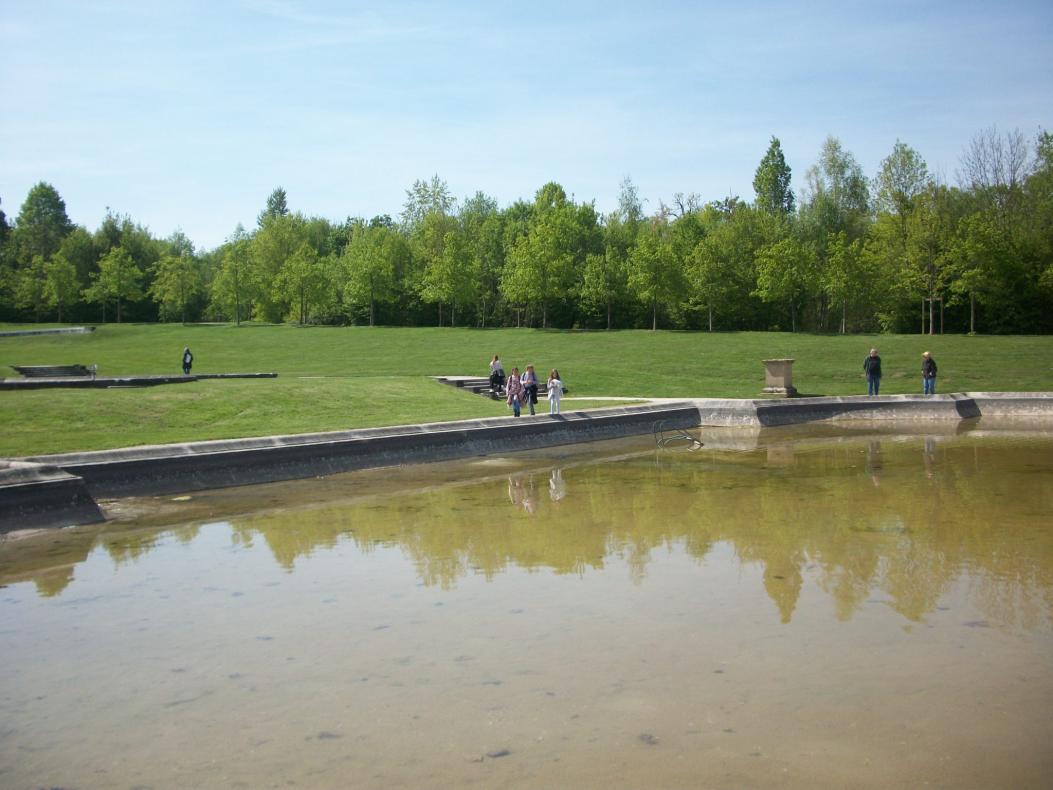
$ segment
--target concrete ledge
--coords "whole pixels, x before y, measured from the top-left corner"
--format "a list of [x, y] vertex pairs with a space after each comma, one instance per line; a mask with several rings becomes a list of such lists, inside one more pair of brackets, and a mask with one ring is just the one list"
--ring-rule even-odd
[[0, 512], [4, 512], [1, 529], [91, 522], [103, 518], [91, 497], [154, 495], [327, 475], [357, 469], [429, 462], [651, 433], [658, 420], [666, 431], [704, 426], [738, 426], [744, 428], [814, 424], [845, 427], [904, 422], [947, 426], [949, 430], [963, 420], [986, 415], [998, 418], [1026, 418], [1041, 426], [1053, 419], [1053, 393], [967, 393], [932, 396], [867, 396], [781, 400], [700, 399], [607, 408], [552, 417], [495, 418], [372, 429], [148, 446], [102, 451], [33, 457], [0, 464]]
[[799, 398], [788, 400], [716, 401], [708, 400], [694, 401], [699, 405], [700, 418], [703, 425], [746, 425], [777, 426], [829, 420], [957, 420], [979, 417], [981, 412], [974, 399], [964, 394], [928, 396], [893, 395], [889, 396], [854, 396]]
[[243, 379], [276, 378], [278, 373], [219, 373], [213, 374], [169, 375], [145, 375], [106, 377], [54, 377], [50, 378], [0, 379], [0, 390], [19, 390], [49, 388], [90, 388], [141, 387], [185, 383], [201, 380], [214, 379]]
[[978, 392], [966, 394], [975, 402], [982, 416], [1009, 417], [1053, 417], [1053, 393], [1014, 393], [1010, 392], [1000, 393]]
[[94, 332], [97, 327], [91, 326], [86, 327], [72, 327], [20, 330], [8, 330], [0, 331], [0, 337], [10, 337], [40, 335], [71, 334], [84, 334]]
[[0, 461], [0, 533], [18, 529], [65, 526], [101, 522], [104, 517], [81, 478], [52, 466], [16, 461]]
[[655, 421], [662, 420], [668, 429], [697, 427], [698, 411], [691, 403], [685, 403], [623, 407], [530, 418], [499, 418], [387, 428], [150, 446], [104, 451], [34, 457], [24, 460], [54, 466], [83, 479], [92, 495], [105, 497], [171, 493], [324, 475], [364, 468], [435, 461], [571, 443], [600, 440], [650, 432]]

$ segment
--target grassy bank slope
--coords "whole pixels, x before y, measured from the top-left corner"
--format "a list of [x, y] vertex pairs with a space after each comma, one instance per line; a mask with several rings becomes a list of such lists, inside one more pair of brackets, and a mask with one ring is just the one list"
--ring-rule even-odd
[[794, 380], [803, 394], [865, 394], [861, 365], [869, 346], [878, 346], [885, 367], [883, 394], [920, 392], [920, 352], [930, 350], [940, 366], [938, 391], [1053, 390], [1053, 337], [816, 336], [779, 333], [575, 332], [516, 329], [348, 328], [257, 326], [105, 325], [90, 335], [0, 338], [0, 364], [8, 376], [12, 364], [98, 363], [100, 375], [178, 373], [182, 348], [189, 344], [195, 355], [194, 372], [278, 372], [278, 380], [201, 382], [134, 390], [0, 392], [0, 454], [9, 456], [148, 443], [325, 430], [507, 414], [503, 405], [433, 384], [428, 375], [485, 375], [489, 358], [499, 352], [507, 369], [533, 361], [541, 374], [558, 366], [573, 396], [756, 397], [763, 384], [762, 358], [795, 357]]

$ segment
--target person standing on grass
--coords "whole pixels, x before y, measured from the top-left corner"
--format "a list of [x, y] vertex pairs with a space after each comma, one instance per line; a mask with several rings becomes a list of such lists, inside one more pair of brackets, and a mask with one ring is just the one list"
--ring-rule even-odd
[[490, 384], [492, 393], [498, 393], [504, 383], [505, 375], [502, 364], [497, 354], [495, 354], [490, 364]]
[[524, 390], [524, 399], [529, 408], [530, 415], [535, 415], [535, 404], [537, 403], [538, 381], [534, 368], [534, 365], [530, 364], [526, 368], [521, 378], [521, 382]]
[[511, 373], [506, 382], [507, 404], [512, 407], [514, 416], [518, 418], [521, 412], [521, 405], [523, 394], [523, 387], [519, 373], [518, 367], [513, 367]]
[[189, 375], [191, 370], [193, 360], [193, 356], [189, 348], [185, 346], [182, 358], [182, 367], [184, 375]]
[[563, 386], [558, 373], [557, 369], [552, 369], [547, 384], [548, 397], [550, 406], [550, 415], [556, 415], [560, 414], [560, 403], [563, 392]]
[[923, 394], [927, 395], [934, 395], [936, 382], [937, 370], [937, 366], [929, 351], [924, 351], [922, 357]]
[[868, 386], [868, 395], [877, 396], [879, 392], [882, 373], [881, 368], [881, 360], [876, 348], [871, 348], [868, 356], [865, 358], [863, 366], [866, 375]]

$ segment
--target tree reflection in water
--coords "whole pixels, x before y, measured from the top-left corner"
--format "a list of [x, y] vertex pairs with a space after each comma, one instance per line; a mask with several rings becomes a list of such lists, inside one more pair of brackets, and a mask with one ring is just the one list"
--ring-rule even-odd
[[[246, 545], [262, 538], [280, 566], [294, 573], [300, 560], [349, 540], [365, 553], [377, 546], [397, 546], [412, 560], [423, 583], [452, 588], [463, 575], [476, 572], [490, 579], [511, 567], [578, 575], [604, 568], [614, 557], [627, 564], [634, 579], [644, 580], [656, 548], [684, 551], [701, 563], [717, 543], [730, 544], [739, 562], [763, 566], [763, 587], [785, 623], [791, 622], [809, 580], [833, 600], [835, 617], [847, 619], [875, 596], [911, 622], [921, 620], [958, 580], [967, 580], [976, 605], [995, 623], [1032, 627], [1047, 617], [1053, 597], [1053, 534], [1047, 520], [1053, 509], [1053, 439], [882, 436], [875, 438], [788, 442], [745, 451], [712, 449], [699, 453], [641, 453], [612, 462], [567, 464], [486, 477], [396, 494], [359, 493], [355, 499], [308, 503], [230, 518], [233, 540]], [[201, 522], [173, 530], [125, 528], [97, 533], [76, 531], [35, 551], [33, 543], [4, 545], [0, 553], [0, 582], [35, 580], [40, 595], [60, 595], [89, 551], [100, 544], [117, 565], [133, 561], [153, 547], [161, 533], [192, 541]]]

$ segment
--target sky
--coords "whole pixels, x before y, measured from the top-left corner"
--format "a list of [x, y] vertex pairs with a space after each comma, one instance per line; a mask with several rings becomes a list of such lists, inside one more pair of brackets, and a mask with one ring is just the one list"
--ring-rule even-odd
[[697, 193], [704, 202], [734, 195], [753, 201], [752, 177], [773, 136], [779, 137], [799, 193], [827, 135], [835, 135], [871, 177], [899, 139], [915, 148], [942, 179], [955, 184], [960, 155], [978, 131], [1019, 129], [1028, 139], [1053, 126], [1053, 2], [904, 1], [774, 2], [452, 2], [436, 3], [262, 0], [4, 0], [0, 11], [0, 207], [12, 222], [32, 185], [44, 180], [59, 190], [72, 220], [94, 231], [108, 210], [130, 217], [161, 238], [181, 229], [201, 251], [217, 247], [241, 224], [250, 230], [273, 188], [284, 187], [291, 210], [340, 222], [349, 216], [399, 215], [412, 182], [438, 174], [460, 200], [482, 190], [504, 207], [555, 180], [579, 202], [594, 201], [601, 213], [615, 209], [622, 181], [631, 177], [649, 214], [677, 193]]

